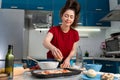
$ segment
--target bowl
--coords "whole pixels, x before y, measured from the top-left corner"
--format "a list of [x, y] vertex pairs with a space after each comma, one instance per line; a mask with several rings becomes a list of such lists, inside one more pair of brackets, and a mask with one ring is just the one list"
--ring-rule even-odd
[[87, 70], [92, 69], [98, 72], [101, 70], [102, 66], [101, 64], [85, 64], [86, 71]]
[[59, 62], [55, 61], [42, 61], [38, 62], [39, 67], [42, 69], [54, 69], [58, 67]]

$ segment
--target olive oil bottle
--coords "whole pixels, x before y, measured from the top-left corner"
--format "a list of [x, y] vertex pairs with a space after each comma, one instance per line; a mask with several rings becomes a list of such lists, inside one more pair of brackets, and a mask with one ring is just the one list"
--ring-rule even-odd
[[13, 77], [13, 72], [14, 60], [13, 49], [13, 45], [8, 45], [8, 51], [5, 58], [5, 71], [8, 75], [11, 80]]

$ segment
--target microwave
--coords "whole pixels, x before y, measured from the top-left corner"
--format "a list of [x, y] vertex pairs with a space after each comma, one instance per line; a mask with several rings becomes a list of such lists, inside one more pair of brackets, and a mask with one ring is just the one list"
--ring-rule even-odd
[[106, 48], [106, 52], [110, 53], [108, 52], [115, 53], [120, 53], [120, 34], [119, 36], [115, 36], [107, 39], [105, 40]]

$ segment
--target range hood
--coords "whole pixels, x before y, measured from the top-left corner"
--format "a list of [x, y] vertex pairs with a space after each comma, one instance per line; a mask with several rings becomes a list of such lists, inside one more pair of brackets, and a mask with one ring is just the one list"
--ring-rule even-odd
[[110, 11], [110, 13], [109, 13], [99, 21], [120, 21], [120, 5], [118, 5], [115, 9]]

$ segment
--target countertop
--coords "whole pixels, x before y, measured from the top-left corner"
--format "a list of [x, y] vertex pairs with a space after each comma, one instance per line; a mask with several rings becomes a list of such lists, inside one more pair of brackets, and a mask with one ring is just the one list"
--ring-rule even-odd
[[[55, 78], [43, 79], [39, 79], [39, 80], [85, 80], [87, 79], [82, 79], [82, 75], [84, 75], [82, 73], [77, 75], [66, 77], [59, 77]], [[13, 80], [38, 80], [38, 79], [38, 78], [33, 77], [31, 73], [31, 72], [26, 71], [26, 73], [25, 71], [22, 75], [16, 76], [14, 76]], [[117, 78], [114, 80], [120, 80], [120, 74], [115, 74], [113, 75]], [[99, 75], [103, 74], [103, 72], [97, 72], [98, 76]], [[93, 78], [89, 78], [88, 80], [94, 80]], [[97, 80], [101, 80], [99, 77]], [[96, 77], [95, 79], [96, 80]]]
[[[33, 77], [31, 73], [32, 72], [24, 72], [23, 74], [18, 76], [14, 76], [13, 80], [38, 80], [38, 79], [38, 78]], [[39, 79], [39, 80], [83, 80], [81, 78], [81, 74], [78, 74], [80, 75], [76, 75], [67, 77], [59, 77], [55, 78], [43, 79]]]
[[[83, 57], [83, 60], [89, 59], [94, 60], [103, 60], [116, 61], [120, 61], [120, 58], [112, 58], [100, 57]], [[74, 59], [76, 58], [71, 58]]]
[[[100, 57], [83, 57], [84, 60], [89, 59], [95, 60], [93, 59], [98, 60], [105, 60], [116, 61], [120, 61], [120, 58], [112, 58]], [[48, 60], [46, 59], [37, 59], [40, 60]], [[76, 59], [76, 57], [74, 57], [71, 59]], [[27, 60], [25, 57], [24, 60]]]

